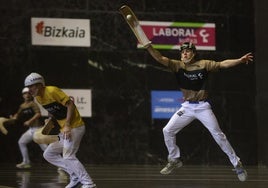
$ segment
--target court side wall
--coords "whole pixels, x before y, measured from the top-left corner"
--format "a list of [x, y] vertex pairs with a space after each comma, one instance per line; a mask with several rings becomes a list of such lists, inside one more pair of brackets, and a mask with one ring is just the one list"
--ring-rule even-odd
[[268, 134], [268, 79], [267, 74], [268, 76], [268, 55], [267, 51], [268, 37], [267, 35], [268, 31], [268, 24], [267, 20], [268, 14], [268, 1], [264, 0], [255, 0], [255, 38], [256, 50], [255, 55], [256, 69], [256, 86], [257, 90], [256, 99], [257, 125], [258, 123], [258, 157], [259, 165], [268, 165], [268, 140], [267, 142]]

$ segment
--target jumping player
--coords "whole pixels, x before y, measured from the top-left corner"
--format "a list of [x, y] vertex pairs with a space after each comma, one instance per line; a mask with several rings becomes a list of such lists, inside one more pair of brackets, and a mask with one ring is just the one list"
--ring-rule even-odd
[[183, 93], [184, 101], [181, 108], [173, 115], [167, 124], [163, 129], [164, 139], [168, 152], [168, 164], [159, 172], [162, 174], [170, 174], [174, 169], [182, 166], [182, 163], [180, 159], [181, 154], [179, 148], [176, 144], [176, 134], [196, 118], [207, 128], [214, 139], [220, 147], [226, 154], [234, 167], [240, 181], [245, 181], [247, 178], [247, 172], [243, 167], [239, 157], [237, 155], [219, 126], [218, 122], [212, 110], [210, 105], [207, 101], [208, 97], [207, 85], [208, 75], [209, 72], [232, 67], [244, 63], [246, 64], [253, 60], [253, 54], [248, 53], [237, 59], [228, 59], [220, 62], [216, 62], [212, 60], [196, 60], [195, 58], [197, 53], [195, 45], [192, 43], [186, 42], [181, 45], [180, 53], [181, 57], [181, 60], [171, 59], [163, 56], [160, 52], [153, 48], [150, 43], [145, 46], [154, 59], [163, 65], [168, 67], [171, 71], [175, 73], [176, 78], [181, 91]]
[[70, 178], [70, 182], [65, 188], [71, 188], [77, 186], [78, 184], [82, 184], [82, 188], [96, 188], [96, 186], [80, 161], [77, 159], [76, 154], [79, 148], [80, 144], [82, 138], [85, 133], [85, 125], [73, 101], [62, 90], [55, 86], [45, 86], [45, 82], [43, 77], [37, 73], [32, 73], [26, 77], [25, 82], [25, 86], [29, 88], [31, 94], [35, 97], [36, 101], [42, 105], [49, 113], [49, 115], [54, 117], [57, 121], [61, 128], [61, 132], [59, 134], [60, 140], [49, 144], [47, 148], [44, 153], [44, 157], [47, 161], [56, 166], [59, 167], [69, 174]]

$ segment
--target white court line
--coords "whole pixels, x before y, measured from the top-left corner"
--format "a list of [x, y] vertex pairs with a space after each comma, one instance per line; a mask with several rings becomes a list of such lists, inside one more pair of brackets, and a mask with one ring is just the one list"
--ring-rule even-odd
[[[155, 179], [151, 179], [145, 178], [147, 179], [129, 178], [94, 178], [95, 180], [102, 181], [227, 181], [232, 182], [237, 181], [235, 182], [240, 182], [240, 181], [234, 178], [235, 179], [228, 179], [224, 178], [220, 179], [190, 179], [192, 178], [186, 179]], [[246, 181], [244, 182], [268, 182], [268, 179], [251, 179]]]

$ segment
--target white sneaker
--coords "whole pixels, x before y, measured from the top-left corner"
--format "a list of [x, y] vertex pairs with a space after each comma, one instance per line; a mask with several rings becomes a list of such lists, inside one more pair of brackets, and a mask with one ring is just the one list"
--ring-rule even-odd
[[17, 163], [16, 167], [22, 169], [26, 169], [31, 168], [31, 165], [29, 163], [25, 163], [23, 162], [18, 164]]
[[242, 181], [246, 181], [247, 179], [247, 175], [248, 177], [247, 172], [243, 167], [241, 162], [239, 161], [237, 166], [236, 166], [234, 170], [235, 170], [239, 180]]
[[73, 178], [75, 179], [71, 179], [70, 182], [65, 188], [73, 188], [77, 186], [79, 183], [80, 185], [79, 179], [77, 178]]
[[82, 188], [97, 188], [96, 184], [85, 184], [80, 187]]
[[174, 161], [169, 160], [169, 161], [165, 167], [160, 171], [160, 173], [166, 175], [166, 174], [170, 174], [175, 168], [178, 168], [182, 166], [184, 164], [178, 159], [177, 159]]

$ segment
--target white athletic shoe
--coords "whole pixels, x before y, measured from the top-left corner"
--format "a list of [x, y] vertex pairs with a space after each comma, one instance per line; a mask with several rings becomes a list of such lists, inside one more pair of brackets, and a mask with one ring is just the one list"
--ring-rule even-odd
[[239, 180], [242, 181], [246, 181], [247, 179], [247, 172], [243, 167], [241, 162], [239, 161], [237, 166], [236, 166], [234, 170], [235, 170]]
[[182, 166], [183, 165], [182, 161], [181, 161], [178, 159], [177, 159], [174, 161], [169, 160], [169, 161], [165, 167], [160, 171], [160, 173], [166, 175], [166, 174], [170, 174], [175, 168], [178, 168]]
[[96, 184], [85, 184], [80, 187], [82, 188], [97, 188]]
[[31, 165], [29, 163], [25, 163], [23, 162], [18, 164], [17, 163], [16, 167], [22, 169], [27, 169], [31, 168]]
[[80, 185], [79, 179], [78, 178], [74, 178], [70, 180], [70, 183], [64, 188], [73, 188], [77, 186], [79, 183]]

